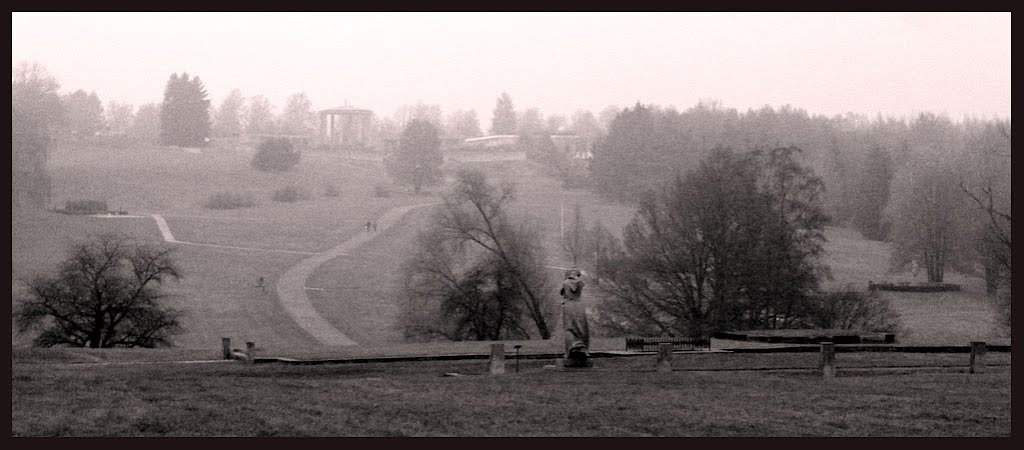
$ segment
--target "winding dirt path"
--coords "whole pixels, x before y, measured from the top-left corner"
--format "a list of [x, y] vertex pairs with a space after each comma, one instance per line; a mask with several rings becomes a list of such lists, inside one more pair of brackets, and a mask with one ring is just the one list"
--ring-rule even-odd
[[421, 207], [435, 205], [439, 203], [429, 203], [393, 208], [381, 216], [377, 222], [378, 228], [377, 232], [362, 232], [335, 247], [301, 261], [284, 273], [277, 281], [278, 298], [284, 308], [297, 324], [322, 345], [335, 346], [347, 346], [358, 344], [327, 321], [316, 311], [306, 293], [305, 283], [309, 276], [321, 265], [337, 257], [342, 256], [368, 242], [395, 224], [409, 211]]
[[337, 246], [319, 253], [230, 246], [190, 242], [177, 240], [173, 235], [165, 219], [159, 214], [151, 214], [157, 225], [164, 240], [170, 243], [242, 250], [311, 255], [287, 270], [277, 281], [277, 296], [280, 303], [296, 324], [322, 345], [335, 346], [348, 346], [358, 344], [327, 321], [316, 311], [306, 293], [305, 283], [310, 275], [321, 265], [335, 258], [342, 256], [368, 242], [398, 222], [405, 214], [414, 209], [440, 203], [426, 203], [390, 209], [377, 219], [377, 232], [361, 232]]

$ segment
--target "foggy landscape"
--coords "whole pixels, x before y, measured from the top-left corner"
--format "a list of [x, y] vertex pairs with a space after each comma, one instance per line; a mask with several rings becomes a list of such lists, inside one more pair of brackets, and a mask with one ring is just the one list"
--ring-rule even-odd
[[29, 436], [1010, 436], [1011, 261], [1010, 13], [37, 13], [13, 12], [12, 22], [12, 435]]

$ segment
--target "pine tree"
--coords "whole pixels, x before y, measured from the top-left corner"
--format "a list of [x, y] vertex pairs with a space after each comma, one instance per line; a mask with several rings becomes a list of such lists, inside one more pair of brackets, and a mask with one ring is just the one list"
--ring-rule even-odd
[[492, 120], [492, 125], [489, 132], [493, 135], [500, 135], [515, 134], [517, 130], [516, 117], [512, 101], [509, 95], [503, 92], [498, 99]]
[[161, 110], [161, 129], [160, 136], [162, 144], [193, 147], [204, 145], [210, 133], [209, 102], [206, 90], [199, 78], [195, 77], [190, 81], [187, 73], [183, 73], [180, 77], [176, 74], [172, 74], [165, 89], [164, 101]]

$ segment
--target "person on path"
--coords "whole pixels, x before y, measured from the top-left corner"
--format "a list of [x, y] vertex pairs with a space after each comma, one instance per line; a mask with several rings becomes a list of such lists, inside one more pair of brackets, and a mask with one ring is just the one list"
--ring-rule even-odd
[[365, 228], [368, 233], [371, 229], [371, 222], [369, 221], [367, 221], [365, 227]]

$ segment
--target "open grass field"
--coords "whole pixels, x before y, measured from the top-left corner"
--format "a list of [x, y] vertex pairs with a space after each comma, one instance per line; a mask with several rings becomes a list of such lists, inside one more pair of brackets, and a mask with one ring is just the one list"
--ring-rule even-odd
[[[487, 377], [486, 361], [430, 362], [310, 366], [250, 365], [236, 363], [101, 365], [14, 365], [12, 377], [12, 434], [16, 436], [644, 436], [1008, 436], [1010, 432], [1010, 374], [1007, 366], [991, 367], [985, 374], [967, 374], [962, 367], [938, 367], [964, 364], [965, 355], [927, 355], [931, 368], [899, 368], [922, 363], [919, 355], [891, 355], [881, 364], [863, 354], [838, 354], [839, 376], [828, 383], [813, 372], [816, 354], [753, 355], [676, 355], [673, 373], [655, 373], [653, 357], [601, 358], [587, 372], [566, 372], [543, 368], [553, 361], [523, 360], [518, 373]], [[787, 370], [721, 371], [733, 367], [791, 369]]]
[[[900, 313], [903, 326], [896, 337], [900, 343], [918, 345], [962, 345], [971, 341], [982, 341], [1005, 344], [1009, 343], [1009, 331], [999, 326], [994, 301], [986, 295], [983, 279], [950, 271], [946, 277], [946, 282], [961, 284], [962, 290], [958, 292], [922, 293], [880, 291], [879, 294], [889, 299], [896, 310]], [[825, 288], [840, 289], [849, 286], [862, 290], [867, 288], [868, 282], [909, 281], [926, 282], [925, 274], [920, 273], [915, 277], [910, 272], [890, 273], [889, 266], [890, 244], [882, 242], [865, 240], [855, 231], [838, 228], [827, 228], [826, 262], [831, 268], [834, 279], [823, 284]]]

